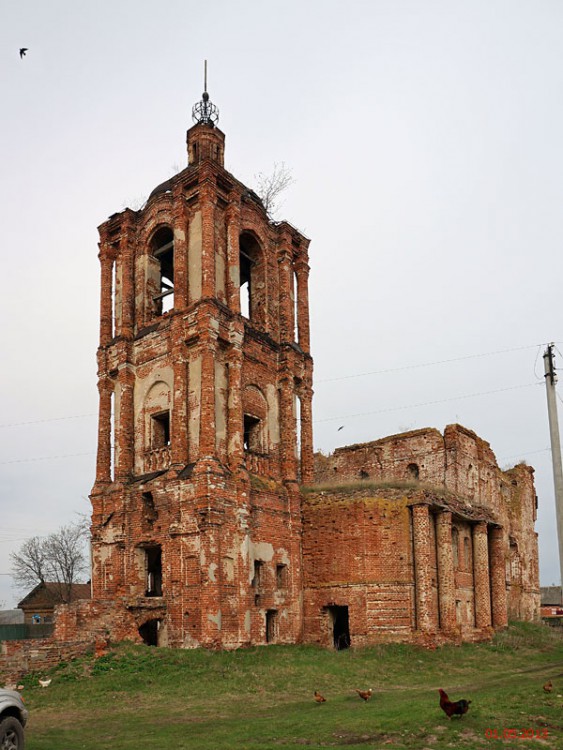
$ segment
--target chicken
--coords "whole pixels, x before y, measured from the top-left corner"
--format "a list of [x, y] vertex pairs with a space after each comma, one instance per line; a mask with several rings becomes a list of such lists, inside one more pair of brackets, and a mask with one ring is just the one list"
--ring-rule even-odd
[[326, 698], [317, 691], [315, 689], [314, 694], [314, 698], [317, 703], [321, 703], [326, 702]]
[[552, 681], [550, 680], [544, 684], [543, 687], [544, 692], [549, 693], [551, 693], [553, 688]]
[[367, 702], [371, 697], [372, 693], [373, 692], [371, 688], [366, 691], [364, 691], [357, 689], [355, 690], [361, 699]]
[[463, 716], [462, 715], [468, 712], [471, 700], [462, 699], [454, 702], [450, 701], [444, 690], [439, 689], [440, 699], [440, 706], [450, 720], [453, 715]]

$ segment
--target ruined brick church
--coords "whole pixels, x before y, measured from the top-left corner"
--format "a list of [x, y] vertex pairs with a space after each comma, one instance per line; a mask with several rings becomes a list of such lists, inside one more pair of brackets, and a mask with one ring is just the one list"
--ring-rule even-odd
[[314, 455], [312, 427], [313, 363], [309, 348], [308, 239], [287, 222], [272, 222], [259, 197], [224, 168], [225, 136], [217, 125], [217, 111], [206, 93], [194, 109], [195, 124], [187, 132], [188, 167], [153, 190], [144, 208], [115, 213], [99, 228], [101, 273], [100, 345], [98, 351], [99, 424], [96, 478], [92, 493], [92, 602], [75, 604], [59, 622], [60, 637], [87, 622], [93, 629], [97, 616], [109, 638], [133, 637], [149, 644], [232, 648], [249, 644], [315, 642], [339, 648], [388, 640], [434, 643], [485, 638], [511, 618], [534, 619], [539, 613], [538, 551], [534, 527], [536, 504], [532, 469], [523, 465], [501, 472], [488, 444], [462, 426], [422, 430], [336, 450], [331, 456]]

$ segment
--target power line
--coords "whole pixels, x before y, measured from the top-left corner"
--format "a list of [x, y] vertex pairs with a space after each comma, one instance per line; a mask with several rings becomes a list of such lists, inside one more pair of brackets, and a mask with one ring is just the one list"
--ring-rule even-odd
[[88, 413], [90, 414], [73, 415], [60, 417], [56, 417], [44, 419], [33, 420], [21, 422], [0, 424], [0, 428], [5, 428], [19, 426], [24, 426], [50, 422], [67, 420], [76, 419], [80, 419], [95, 416], [97, 415], [94, 413]]
[[54, 456], [48, 456], [28, 458], [19, 459], [15, 459], [7, 461], [0, 462], [0, 465], [4, 465], [18, 463], [26, 462], [43, 461], [74, 457], [86, 456], [91, 455], [95, 455], [95, 451], [90, 451], [90, 452], [70, 454], [65, 454]]
[[401, 371], [452, 363], [456, 362], [502, 354], [534, 348], [543, 346], [541, 344], [532, 344], [523, 346], [500, 350], [489, 352], [480, 353], [430, 362], [416, 364], [354, 374], [325, 379], [315, 380], [316, 384], [355, 378], [371, 375], [382, 374]]
[[407, 405], [396, 407], [391, 407], [372, 411], [315, 420], [315, 423], [334, 421], [353, 418], [401, 410], [437, 404], [475, 397], [485, 395], [490, 395], [508, 391], [536, 386], [538, 383], [530, 383], [528, 384], [519, 385], [488, 391], [460, 395], [448, 398]]

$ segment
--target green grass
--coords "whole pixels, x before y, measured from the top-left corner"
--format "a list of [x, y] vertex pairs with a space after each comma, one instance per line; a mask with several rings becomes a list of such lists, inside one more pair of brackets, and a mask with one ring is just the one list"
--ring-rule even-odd
[[[399, 644], [335, 652], [311, 646], [267, 646], [224, 652], [172, 650], [120, 644], [103, 657], [77, 660], [51, 671], [52, 683], [47, 689], [39, 688], [36, 675], [27, 676], [23, 693], [31, 716], [27, 731], [27, 750], [161, 750], [286, 750], [314, 748], [418, 750], [456, 748], [563, 747], [563, 650], [563, 634], [544, 626], [518, 623], [496, 636], [493, 643], [445, 647], [434, 652]], [[453, 700], [463, 697], [473, 700], [467, 716], [449, 721], [438, 705], [437, 687], [444, 687]], [[486, 729], [548, 730], [547, 739], [501, 741], [485, 737]], [[375, 690], [372, 699], [366, 704], [353, 692], [355, 687]], [[318, 706], [312, 698], [315, 688], [324, 694], [328, 702]], [[545, 695], [542, 685], [551, 678], [555, 689]]]

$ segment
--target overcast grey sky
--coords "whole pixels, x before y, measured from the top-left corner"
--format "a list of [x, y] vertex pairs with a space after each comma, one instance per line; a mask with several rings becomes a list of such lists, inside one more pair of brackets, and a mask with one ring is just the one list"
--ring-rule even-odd
[[[209, 60], [209, 90], [226, 136], [226, 168], [252, 188], [256, 174], [284, 161], [296, 178], [279, 213], [311, 238], [311, 321], [315, 376], [315, 445], [324, 451], [410, 429], [460, 422], [488, 440], [503, 468], [523, 459], [535, 467], [539, 505], [541, 583], [559, 582], [549, 440], [541, 354], [547, 341], [563, 342], [560, 306], [563, 263], [563, 5], [556, 0], [376, 0], [192, 1], [102, 0], [76, 3], [69, 0], [0, 0], [0, 77], [2, 112], [0, 215], [2, 230], [2, 344], [0, 443], [0, 601], [11, 607], [19, 596], [10, 586], [8, 554], [29, 536], [46, 534], [88, 509], [94, 474], [97, 398], [95, 353], [98, 342], [99, 282], [96, 229], [109, 215], [148, 196], [153, 187], [185, 166], [185, 131], [191, 124], [191, 105], [201, 97], [203, 58]], [[22, 61], [18, 48], [30, 48]]]

